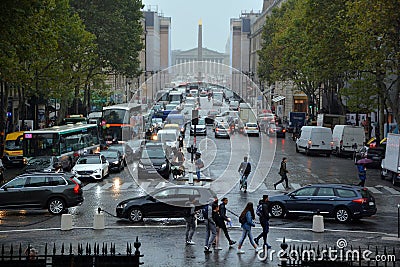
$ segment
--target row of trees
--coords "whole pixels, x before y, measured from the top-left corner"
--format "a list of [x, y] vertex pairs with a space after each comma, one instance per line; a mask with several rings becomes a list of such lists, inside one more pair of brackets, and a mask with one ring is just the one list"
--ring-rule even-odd
[[337, 92], [342, 103], [352, 112], [370, 112], [379, 108], [381, 137], [383, 136], [384, 110], [390, 108], [397, 122], [400, 122], [399, 106], [400, 92], [399, 72], [400, 68], [400, 20], [398, 12], [400, 8], [400, 0], [288, 0], [278, 8], [274, 9], [271, 15], [266, 18], [263, 37], [263, 46], [259, 53], [260, 59], [258, 74], [261, 79], [270, 85], [276, 82], [285, 81], [292, 81], [297, 89], [302, 91], [311, 99], [316, 99], [317, 91], [321, 88], [326, 91]]
[[[77, 107], [78, 99], [83, 99], [84, 106], [90, 107], [90, 89], [100, 96], [106, 97], [107, 91], [104, 82], [107, 75], [111, 73], [123, 75], [127, 77], [137, 77], [141, 71], [138, 56], [143, 47], [142, 4], [141, 0], [2, 0], [0, 4], [0, 30], [1, 34], [0, 49], [0, 82], [2, 96], [0, 126], [0, 132], [4, 132], [7, 108], [7, 100], [11, 90], [17, 90], [20, 114], [13, 114], [17, 123], [19, 117], [23, 118], [26, 101], [34, 99], [33, 103], [46, 103], [49, 98], [61, 99], [60, 119], [66, 114], [66, 109], [72, 105]], [[31, 104], [31, 112], [37, 114]]]

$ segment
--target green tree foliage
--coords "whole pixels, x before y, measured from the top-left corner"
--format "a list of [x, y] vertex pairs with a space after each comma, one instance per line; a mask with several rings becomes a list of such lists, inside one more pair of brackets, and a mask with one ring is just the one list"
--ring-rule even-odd
[[141, 20], [143, 16], [141, 10], [143, 7], [141, 0], [72, 0], [71, 4], [79, 14], [84, 21], [87, 30], [96, 35], [97, 52], [99, 56], [98, 66], [105, 70], [131, 77], [137, 76], [139, 69], [139, 63], [138, 54], [143, 48], [143, 44], [141, 38], [143, 31]]
[[[357, 0], [347, 2], [347, 7], [345, 21], [343, 24], [342, 30], [348, 34], [348, 40], [346, 45], [352, 56], [350, 63], [357, 69], [363, 72], [372, 73], [375, 77], [374, 83], [379, 90], [377, 92], [381, 99], [384, 99], [391, 108], [397, 122], [400, 122], [399, 106], [400, 92], [399, 72], [400, 68], [400, 22], [399, 18], [400, 0]], [[383, 105], [381, 105], [382, 110], [380, 115], [383, 115]], [[381, 135], [383, 132], [383, 127], [381, 127]]]

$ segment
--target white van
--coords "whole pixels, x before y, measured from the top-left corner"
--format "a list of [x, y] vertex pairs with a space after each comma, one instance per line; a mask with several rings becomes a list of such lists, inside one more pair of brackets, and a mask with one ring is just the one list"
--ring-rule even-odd
[[326, 127], [316, 126], [302, 126], [300, 137], [296, 141], [296, 152], [305, 152], [306, 155], [313, 154], [324, 154], [328, 157], [331, 155], [333, 146], [332, 135], [331, 129]]
[[356, 151], [361, 148], [362, 148], [365, 142], [365, 133], [363, 127], [347, 125], [336, 125], [333, 130], [332, 136], [334, 144], [333, 148], [333, 152], [338, 156], [343, 155], [352, 155]]
[[179, 132], [174, 129], [161, 129], [163, 130], [159, 130], [157, 134], [157, 140], [168, 146], [169, 146], [172, 148], [176, 147], [175, 148], [179, 149]]

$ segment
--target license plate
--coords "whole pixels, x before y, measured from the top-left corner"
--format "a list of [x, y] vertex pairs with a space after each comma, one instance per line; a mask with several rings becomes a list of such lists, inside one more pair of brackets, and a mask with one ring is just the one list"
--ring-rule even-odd
[[374, 202], [369, 202], [369, 206], [374, 206], [375, 205]]
[[17, 164], [21, 162], [19, 161], [12, 161], [13, 164]]

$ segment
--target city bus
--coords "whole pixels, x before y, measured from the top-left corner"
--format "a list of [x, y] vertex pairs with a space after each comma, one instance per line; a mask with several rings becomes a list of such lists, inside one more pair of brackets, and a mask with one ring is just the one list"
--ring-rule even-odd
[[103, 133], [104, 140], [108, 143], [117, 142], [125, 142], [144, 132], [143, 127], [142, 104], [126, 103], [109, 106], [103, 107], [102, 121]]
[[50, 157], [55, 156], [61, 164], [64, 170], [70, 170], [73, 166], [80, 155], [96, 153], [100, 151], [100, 142], [98, 126], [94, 124], [86, 124], [76, 123], [76, 124], [57, 126], [25, 132], [23, 139], [23, 156], [28, 159], [35, 157]]

